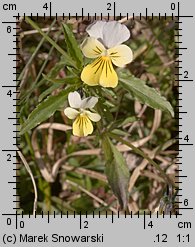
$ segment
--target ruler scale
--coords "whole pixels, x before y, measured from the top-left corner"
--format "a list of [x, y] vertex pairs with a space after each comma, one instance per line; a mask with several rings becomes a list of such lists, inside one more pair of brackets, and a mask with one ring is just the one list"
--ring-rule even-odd
[[[193, 37], [194, 18], [192, 14], [193, 2], [187, 3], [165, 1], [158, 4], [154, 1], [132, 3], [128, 12], [124, 1], [97, 3], [76, 2], [68, 3], [68, 7], [63, 3], [34, 1], [29, 11], [29, 5], [19, 0], [15, 3], [1, 2], [1, 20], [0, 36], [4, 43], [1, 48], [2, 55], [1, 63], [5, 71], [1, 80], [2, 117], [1, 144], [1, 158], [2, 162], [1, 183], [2, 190], [1, 197], [2, 204], [1, 209], [1, 246], [26, 246], [117, 246], [122, 243], [125, 247], [134, 244], [139, 245], [143, 244], [153, 246], [194, 246], [195, 240], [193, 235], [194, 209], [193, 186], [192, 182], [194, 174], [193, 161], [194, 142], [193, 113], [194, 72], [192, 67], [194, 50], [192, 41]], [[20, 180], [18, 173], [20, 162], [15, 161], [21, 158], [18, 153], [20, 149], [19, 125], [18, 108], [20, 104], [16, 95], [20, 90], [21, 79], [17, 79], [20, 59], [19, 46], [20, 42], [18, 33], [20, 28], [17, 27], [21, 16], [28, 16], [36, 22], [40, 17], [54, 19], [62, 18], [81, 17], [95, 18], [112, 17], [121, 19], [130, 17], [142, 20], [143, 16], [147, 22], [157, 16], [161, 20], [165, 20], [170, 16], [176, 22], [175, 35], [178, 41], [175, 41], [175, 83], [178, 88], [178, 101], [175, 111], [175, 118], [178, 122], [178, 133], [176, 138], [178, 142], [178, 154], [176, 163], [179, 167], [176, 176], [178, 205], [175, 209], [177, 213], [167, 215], [163, 212], [154, 214], [138, 211], [137, 215], [128, 212], [108, 215], [104, 215], [100, 212], [80, 214], [58, 214], [54, 210], [53, 214], [43, 214], [39, 215], [35, 212], [33, 216], [31, 211], [27, 216], [19, 208]], [[7, 96], [9, 91], [14, 94], [10, 100]], [[15, 30], [10, 35], [10, 28]], [[64, 9], [69, 11], [61, 11], [64, 4]], [[145, 6], [140, 9], [140, 3]], [[43, 6], [47, 6], [46, 12]]]

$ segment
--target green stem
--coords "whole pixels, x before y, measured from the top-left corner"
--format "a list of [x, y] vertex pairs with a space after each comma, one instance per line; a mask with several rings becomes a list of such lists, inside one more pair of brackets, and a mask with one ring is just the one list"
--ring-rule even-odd
[[51, 184], [45, 181], [44, 192], [44, 198], [45, 196], [44, 200], [46, 208], [45, 207], [46, 211], [46, 212], [50, 212], [51, 208]]
[[75, 68], [77, 68], [76, 65], [76, 64], [66, 52], [53, 40], [46, 34], [45, 34], [37, 24], [31, 20], [32, 19], [26, 16], [26, 19], [28, 23], [42, 35], [45, 39], [63, 55], [69, 64]]
[[129, 147], [136, 153], [141, 156], [145, 159], [147, 159], [149, 163], [153, 165], [160, 173], [163, 178], [167, 184], [170, 184], [174, 186], [173, 182], [172, 182], [162, 169], [161, 169], [159, 165], [146, 154], [144, 152], [137, 148], [129, 142], [125, 140], [122, 139], [122, 138], [115, 134], [111, 133], [107, 133], [107, 135], [116, 140], [124, 144]]

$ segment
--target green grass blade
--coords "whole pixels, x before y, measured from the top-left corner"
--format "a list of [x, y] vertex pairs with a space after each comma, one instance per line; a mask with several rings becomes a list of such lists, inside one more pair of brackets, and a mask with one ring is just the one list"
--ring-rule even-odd
[[37, 24], [28, 17], [26, 15], [26, 19], [29, 24], [41, 34], [44, 38], [62, 54], [69, 64], [75, 68], [76, 68], [76, 64], [68, 54], [53, 40], [46, 34], [45, 34]]

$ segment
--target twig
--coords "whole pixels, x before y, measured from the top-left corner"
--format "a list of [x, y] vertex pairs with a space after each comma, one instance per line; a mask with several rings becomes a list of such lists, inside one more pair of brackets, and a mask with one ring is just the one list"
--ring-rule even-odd
[[[148, 164], [148, 160], [144, 159], [143, 159], [141, 163], [136, 167], [132, 174], [130, 178], [128, 190], [129, 192], [130, 193], [134, 186], [137, 180], [141, 173], [145, 168]], [[152, 151], [147, 155], [152, 159], [155, 157], [155, 154], [157, 150], [154, 150]]]
[[78, 188], [79, 189], [92, 198], [104, 206], [107, 207], [116, 214], [119, 212], [114, 208], [110, 206], [105, 202], [101, 199], [90, 192], [81, 186], [69, 180], [66, 180], [67, 183]]
[[151, 164], [158, 170], [160, 174], [164, 179], [167, 184], [172, 184], [170, 185], [174, 184], [172, 182], [166, 174], [154, 160], [153, 160], [146, 154], [140, 149], [137, 148], [128, 141], [124, 140], [117, 135], [112, 133], [107, 133], [108, 136], [126, 145], [131, 148], [134, 152], [141, 156], [145, 159]]
[[[147, 108], [147, 107], [148, 106], [144, 105], [141, 110], [137, 116], [137, 118], [141, 118]], [[128, 131], [128, 133], [131, 133], [134, 128], [135, 128], [138, 123], [138, 121], [135, 121], [130, 127]], [[130, 125], [128, 123], [128, 126], [124, 126], [127, 127]]]
[[118, 20], [119, 23], [123, 23], [131, 19], [133, 19], [133, 16], [131, 16], [127, 17], [129, 18], [125, 17], [120, 20]]
[[37, 208], [38, 194], [36, 184], [31, 170], [25, 158], [21, 152], [22, 151], [17, 151], [25, 167], [31, 178], [33, 184], [34, 190], [34, 200], [33, 211], [33, 215], [35, 215]]
[[[39, 31], [35, 30], [30, 30], [28, 31], [22, 32], [21, 35], [23, 36], [39, 33]], [[40, 29], [44, 32], [52, 31], [56, 31], [59, 29], [54, 27], [52, 28], [48, 27], [46, 28], [45, 28]]]
[[85, 175], [90, 177], [104, 182], [107, 183], [107, 180], [105, 175], [95, 171], [79, 167], [76, 167], [68, 165], [66, 165], [66, 164], [62, 166], [62, 169], [65, 169], [62, 171], [64, 174], [64, 170], [67, 171], [73, 171], [80, 174]]
[[33, 132], [31, 140], [33, 149], [34, 151], [36, 160], [39, 168], [42, 175], [48, 183], [49, 182], [54, 182], [55, 180], [53, 176], [53, 170], [55, 170], [54, 166], [52, 169], [52, 173], [49, 171], [44, 162], [42, 158], [40, 153], [38, 144], [37, 139], [37, 131], [41, 129], [54, 129], [64, 131], [66, 132], [68, 130], [72, 127], [57, 123], [44, 123], [36, 128]]
[[159, 57], [162, 63], [165, 64], [169, 63], [171, 60], [168, 55], [162, 44], [160, 42], [155, 36], [153, 32], [145, 18], [141, 18], [143, 19], [141, 21], [137, 19], [136, 18], [137, 22], [135, 23], [137, 23], [139, 30], [141, 30], [145, 37], [152, 45], [154, 49], [154, 50]]
[[[53, 136], [54, 130], [52, 128], [48, 128], [48, 133], [47, 148], [47, 152], [48, 156], [52, 157], [54, 153], [53, 148], [52, 150], [53, 146]], [[53, 116], [52, 116], [49, 121], [50, 121], [51, 125], [53, 122]]]
[[145, 170], [146, 171], [142, 170], [140, 171], [140, 175], [145, 176], [151, 179], [153, 179], [159, 182], [159, 183], [163, 183], [164, 181], [161, 177], [149, 171]]
[[[33, 131], [32, 138], [31, 143], [32, 141], [32, 146], [34, 151], [36, 160], [41, 173], [45, 180], [49, 182], [54, 182], [60, 168], [62, 164], [64, 164], [67, 159], [67, 158], [76, 156], [89, 155], [100, 155], [101, 153], [101, 148], [83, 150], [77, 151], [72, 153], [67, 156], [63, 157], [57, 161], [56, 161], [54, 165], [52, 166], [51, 171], [49, 171], [42, 158], [39, 150], [39, 146], [37, 140], [37, 131], [43, 129], [54, 129], [66, 132], [66, 131], [71, 129], [71, 127], [63, 124], [55, 123], [45, 123], [40, 125]], [[150, 135], [132, 143], [132, 145], [136, 148], [141, 146], [145, 144], [151, 137], [154, 132], [158, 126], [160, 110], [155, 110], [155, 115], [152, 129]], [[115, 147], [121, 152], [131, 151], [131, 147], [122, 143], [124, 144], [119, 144]]]

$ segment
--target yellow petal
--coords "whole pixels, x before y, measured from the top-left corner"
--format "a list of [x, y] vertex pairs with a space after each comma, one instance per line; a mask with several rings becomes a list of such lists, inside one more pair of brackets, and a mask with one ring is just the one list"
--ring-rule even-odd
[[104, 62], [103, 65], [102, 72], [100, 78], [99, 84], [104, 87], [110, 87], [115, 88], [117, 86], [118, 82], [118, 77], [114, 69], [113, 70], [113, 66], [110, 58], [108, 57], [104, 57], [102, 58]]
[[81, 80], [87, 84], [91, 86], [94, 86], [99, 84], [100, 77], [102, 72], [102, 67], [104, 60], [103, 62], [102, 57], [97, 58], [92, 64], [87, 65], [83, 70], [81, 74]]
[[133, 54], [131, 49], [126, 45], [119, 45], [112, 48], [108, 49], [108, 54], [114, 64], [119, 67], [123, 67], [126, 64], [130, 63], [133, 59]]
[[81, 49], [85, 57], [91, 58], [95, 58], [99, 57], [101, 53], [105, 50], [105, 47], [96, 39], [92, 37], [89, 37], [85, 39], [81, 45]]
[[93, 126], [90, 120], [87, 116], [83, 114], [84, 115], [80, 114], [82, 115], [79, 115], [76, 119], [73, 124], [73, 135], [81, 137], [86, 136], [92, 133], [93, 131]]

